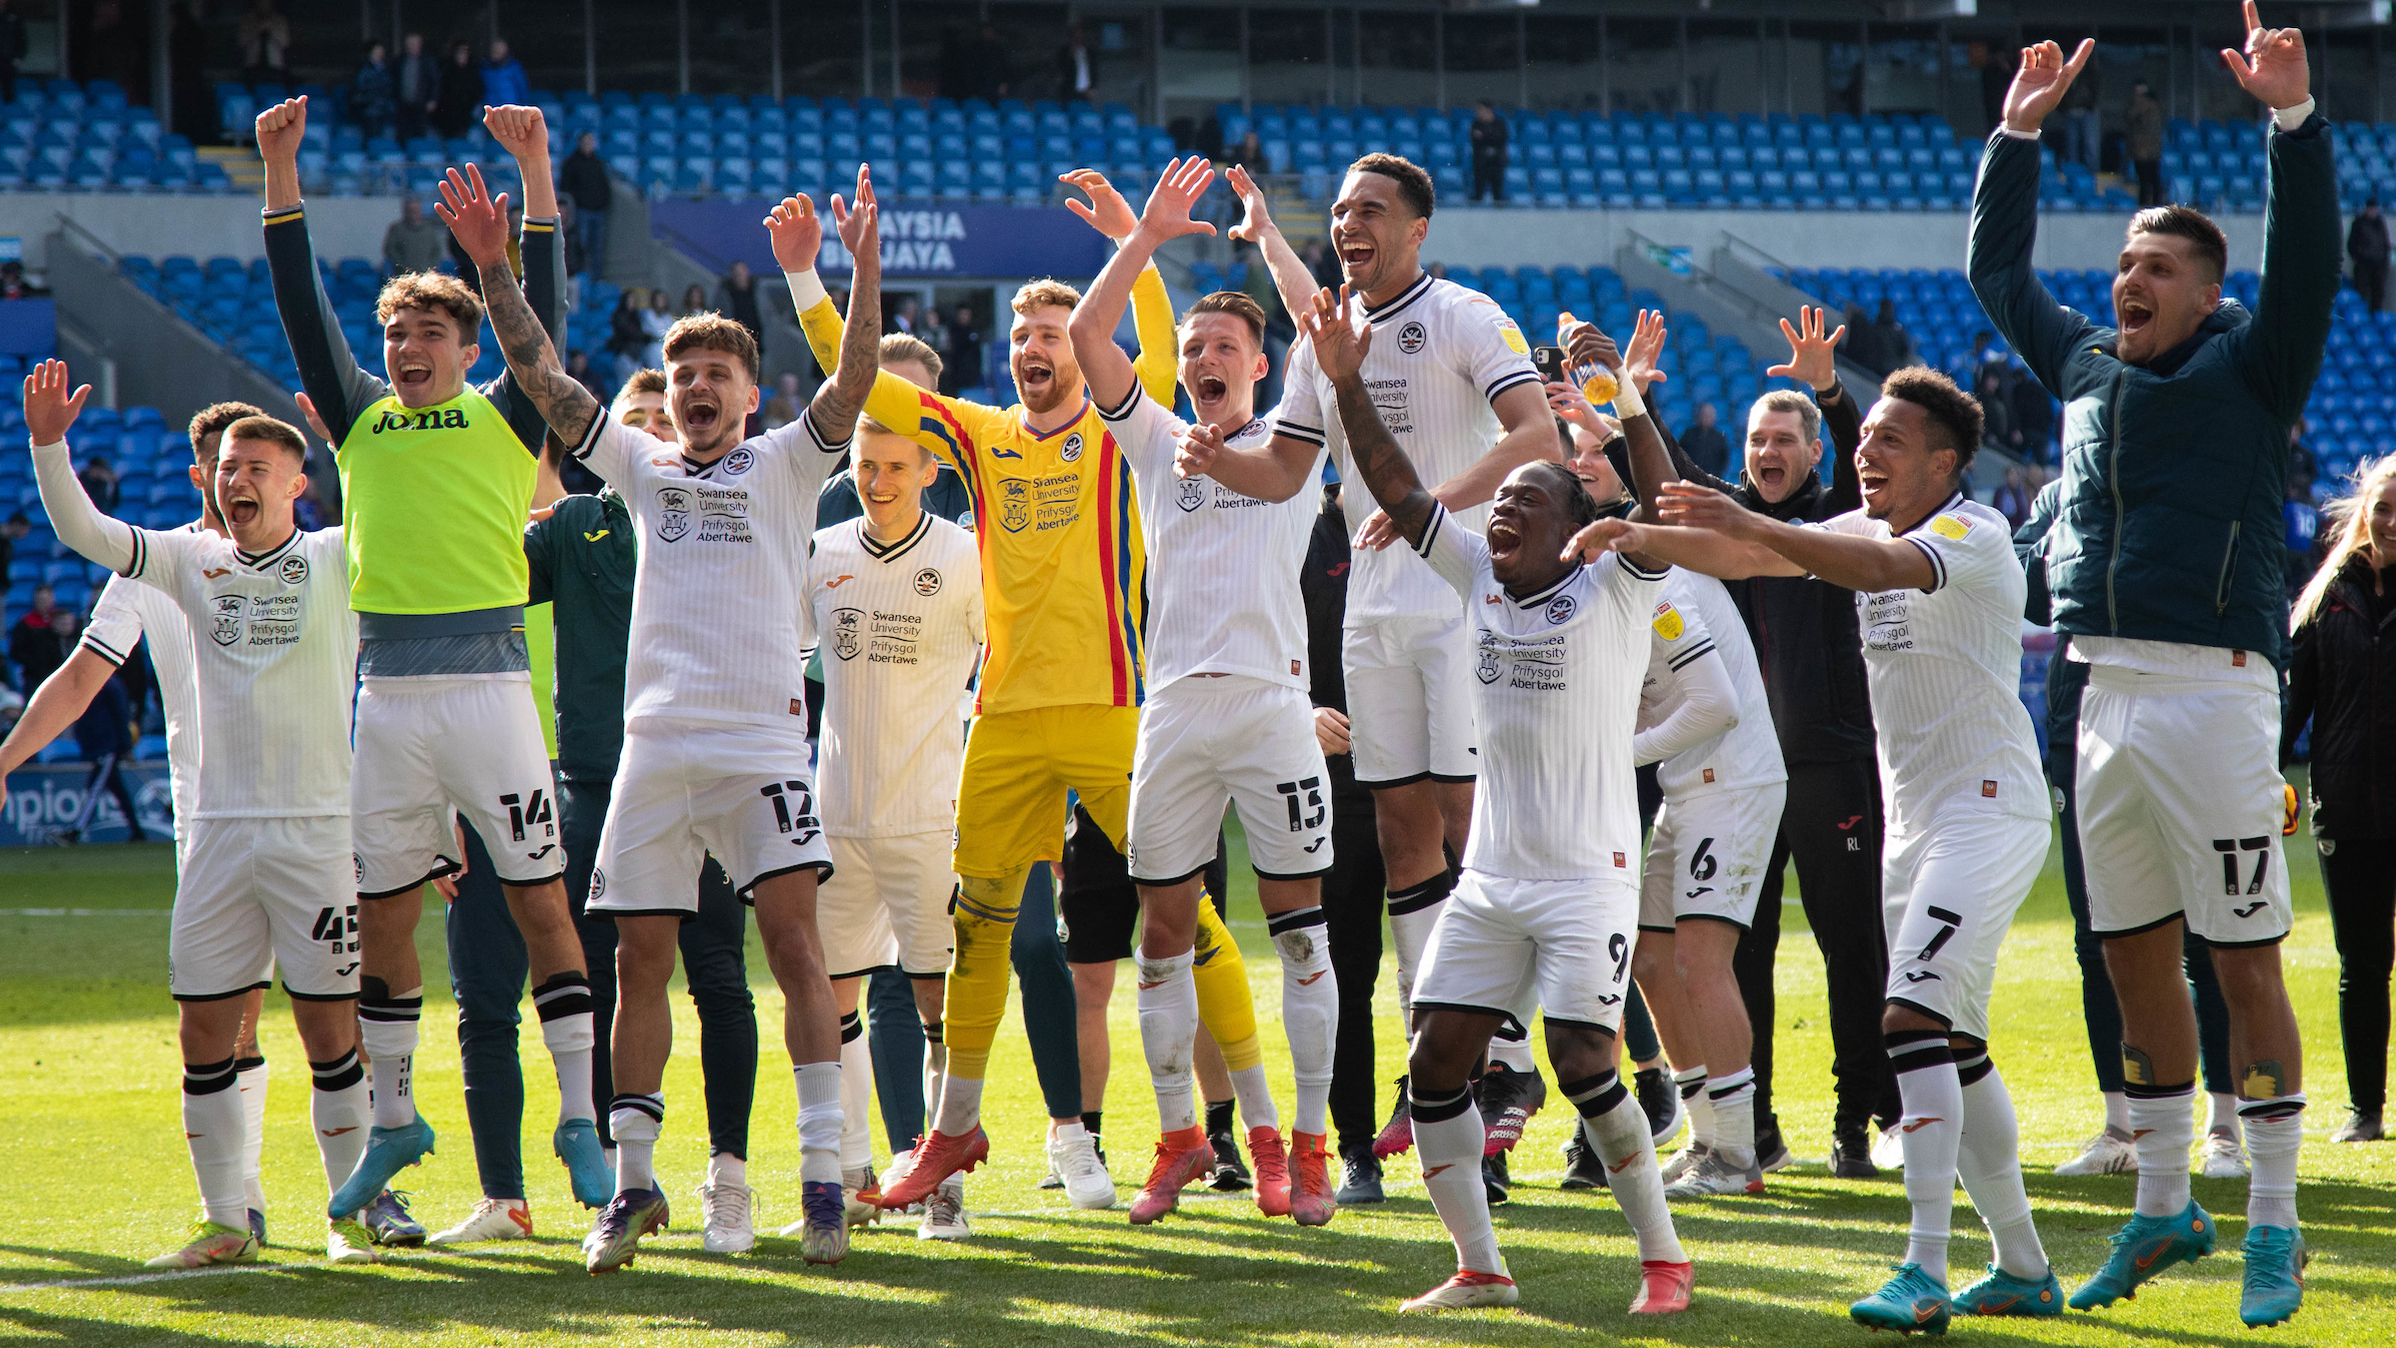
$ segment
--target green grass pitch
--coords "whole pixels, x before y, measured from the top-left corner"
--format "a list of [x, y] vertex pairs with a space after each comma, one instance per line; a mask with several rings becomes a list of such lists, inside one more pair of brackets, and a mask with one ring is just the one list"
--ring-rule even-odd
[[[554, 1102], [537, 1033], [524, 1034], [529, 1093], [525, 1153], [539, 1240], [337, 1269], [322, 1264], [322, 1178], [306, 1123], [305, 1070], [281, 995], [271, 998], [263, 1037], [275, 1071], [265, 1163], [275, 1244], [256, 1269], [149, 1277], [140, 1261], [177, 1243], [197, 1204], [179, 1133], [173, 1008], [162, 983], [172, 853], [157, 846], [0, 853], [0, 1194], [0, 1344], [536, 1344], [592, 1341], [742, 1345], [1283, 1344], [1861, 1344], [1845, 1310], [1901, 1253], [1906, 1210], [1899, 1181], [1832, 1182], [1823, 1170], [1830, 1111], [1821, 963], [1793, 906], [1779, 964], [1779, 1108], [1800, 1164], [1774, 1177], [1768, 1195], [1684, 1205], [1675, 1217], [1700, 1270], [1695, 1308], [1663, 1323], [1629, 1318], [1634, 1248], [1610, 1198], [1555, 1190], [1570, 1114], [1555, 1104], [1535, 1119], [1515, 1159], [1515, 1200], [1498, 1211], [1501, 1240], [1524, 1291], [1519, 1309], [1399, 1319], [1395, 1306], [1452, 1270], [1452, 1252], [1407, 1158], [1392, 1166], [1388, 1204], [1346, 1210], [1323, 1232], [1263, 1219], [1244, 1199], [1191, 1196], [1179, 1215], [1144, 1230], [1040, 1192], [1042, 1115], [1019, 1034], [1003, 1032], [986, 1107], [994, 1156], [967, 1186], [976, 1238], [958, 1247], [916, 1241], [910, 1224], [864, 1232], [837, 1269], [806, 1269], [793, 1242], [765, 1235], [753, 1257], [700, 1254], [693, 1197], [705, 1160], [694, 1020], [682, 1000], [659, 1164], [679, 1220], [623, 1274], [596, 1280], [581, 1272], [576, 1242], [589, 1223], [544, 1144]], [[2045, 1321], [1956, 1321], [1953, 1339], [1986, 1345], [2396, 1344], [2396, 1147], [2328, 1144], [2345, 1106], [2330, 933], [2310, 847], [2292, 839], [2299, 920], [2286, 959], [2307, 1042], [2308, 1125], [2300, 1206], [2316, 1253], [2305, 1309], [2290, 1326], [2249, 1332], [2236, 1321], [2244, 1184], [2195, 1181], [2198, 1199], [2222, 1218], [2222, 1252], [2105, 1312]], [[2127, 1176], [2062, 1181], [2048, 1174], [2098, 1122], [2061, 881], [2053, 855], [2009, 942], [1994, 1006], [1994, 1051], [2021, 1109], [2024, 1157], [2043, 1235], [2067, 1286], [2095, 1270], [2132, 1192]], [[422, 929], [429, 998], [417, 1091], [441, 1138], [438, 1154], [403, 1178], [429, 1227], [455, 1222], [476, 1197], [438, 925]], [[778, 1051], [761, 1061], [751, 1171], [763, 1233], [797, 1217], [795, 1108]], [[1154, 1119], [1128, 990], [1115, 999], [1108, 1141], [1125, 1200], [1144, 1173]], [[1232, 906], [1286, 1110], [1287, 1058], [1274, 1015], [1279, 975], [1248, 883]], [[1960, 1282], [1987, 1255], [1984, 1235], [1959, 1192], [1954, 1259]], [[1401, 1044], [1387, 965], [1380, 989], [1381, 1076], [1400, 1071]], [[753, 954], [768, 1045], [779, 997]], [[111, 910], [21, 917], [23, 909]]]

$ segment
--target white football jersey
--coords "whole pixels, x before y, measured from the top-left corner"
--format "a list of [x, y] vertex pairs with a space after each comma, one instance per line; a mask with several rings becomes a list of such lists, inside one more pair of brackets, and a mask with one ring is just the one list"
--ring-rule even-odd
[[[1144, 394], [1136, 381], [1125, 405], [1100, 413], [1114, 428], [1135, 478], [1147, 560], [1147, 685], [1151, 694], [1190, 673], [1237, 674], [1303, 690], [1309, 688], [1305, 613], [1299, 582], [1320, 497], [1306, 490], [1279, 504], [1246, 496], [1208, 478], [1177, 478], [1174, 468], [1176, 447], [1191, 425]], [[1234, 448], [1259, 447], [1271, 438], [1270, 417], [1256, 417], [1226, 440]]]
[[[2026, 578], [2012, 547], [2010, 526], [2002, 514], [1958, 494], [1903, 538], [1929, 558], [1934, 580], [1927, 590], [1906, 589], [1856, 594], [1890, 832], [1917, 832], [1951, 799], [1995, 800], [2001, 812], [2043, 818], [2050, 812], [2048, 787], [2040, 766], [2033, 727], [2019, 694]], [[1893, 538], [1889, 525], [1858, 510], [1812, 527], [1878, 540]]]
[[[83, 631], [80, 644], [119, 667], [146, 637], [164, 712], [170, 774], [170, 796], [180, 834], [193, 816], [201, 753], [191, 628], [181, 609], [163, 591], [119, 576], [110, 576]], [[193, 523], [186, 531], [200, 532], [200, 526]]]
[[804, 649], [808, 645], [805, 585], [819, 491], [848, 442], [827, 443], [819, 434], [811, 410], [788, 424], [743, 442], [709, 465], [690, 462], [677, 447], [600, 415], [572, 453], [623, 496], [636, 524], [638, 555], [630, 625], [625, 714], [628, 727], [648, 718], [760, 725], [805, 736]]
[[358, 621], [350, 609], [342, 529], [296, 532], [278, 548], [253, 557], [228, 539], [200, 530], [132, 531], [132, 559], [123, 573], [171, 597], [187, 621], [196, 681], [201, 753], [191, 818], [343, 816], [350, 814], [351, 712], [356, 683]]
[[827, 834], [849, 837], [893, 836], [952, 829], [964, 740], [958, 701], [974, 670], [985, 631], [979, 555], [973, 534], [926, 511], [908, 537], [887, 545], [872, 539], [861, 516], [817, 532], [807, 598], [820, 649], [824, 696], [817, 780], [819, 814]]
[[1786, 773], [1758, 663], [1740, 613], [1720, 580], [1677, 567], [1670, 570], [1651, 618], [1650, 659], [1641, 694], [1637, 729], [1645, 730], [1673, 714], [1684, 695], [1676, 672], [1709, 655], [1723, 663], [1737, 697], [1738, 724], [1657, 763], [1659, 785], [1667, 799], [1683, 799], [1709, 792], [1759, 786], [1786, 780]]
[[[1366, 311], [1374, 335], [1361, 372], [1384, 424], [1429, 489], [1459, 474], [1490, 452], [1504, 432], [1490, 404], [1504, 391], [1539, 382], [1523, 333], [1495, 302], [1476, 291], [1426, 273], [1388, 304]], [[1405, 615], [1452, 616], [1457, 610], [1453, 594], [1401, 547], [1355, 553], [1347, 599], [1346, 626], [1366, 626], [1381, 618]], [[1293, 342], [1274, 430], [1294, 438], [1327, 445], [1344, 479], [1358, 480], [1338, 412], [1336, 394], [1316, 363], [1310, 342]], [[1377, 508], [1369, 491], [1342, 493], [1351, 536]], [[1485, 502], [1460, 512], [1458, 522], [1477, 532], [1486, 521]]]
[[1640, 833], [1632, 744], [1641, 676], [1649, 657], [1649, 616], [1662, 594], [1662, 574], [1644, 571], [1619, 553], [1573, 569], [1537, 595], [1515, 599], [1494, 580], [1483, 535], [1460, 526], [1444, 507], [1435, 507], [1416, 552], [1460, 595], [1472, 627], [1474, 694], [1481, 760], [1464, 866], [1477, 872], [1527, 880], [1617, 878], [1632, 886], [1638, 882]]

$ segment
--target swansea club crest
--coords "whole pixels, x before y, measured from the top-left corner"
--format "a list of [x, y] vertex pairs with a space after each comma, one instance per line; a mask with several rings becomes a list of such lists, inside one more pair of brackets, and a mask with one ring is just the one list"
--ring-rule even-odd
[[678, 540], [689, 531], [693, 503], [692, 495], [686, 488], [666, 487], [659, 490], [657, 501], [659, 512], [656, 527], [657, 534], [662, 540], [670, 543]]
[[833, 614], [834, 626], [833, 649], [837, 657], [844, 661], [853, 660], [863, 649], [862, 630], [863, 611], [855, 608], [839, 608]]
[[1205, 504], [1206, 490], [1201, 478], [1181, 478], [1176, 504], [1185, 512], [1193, 512]]

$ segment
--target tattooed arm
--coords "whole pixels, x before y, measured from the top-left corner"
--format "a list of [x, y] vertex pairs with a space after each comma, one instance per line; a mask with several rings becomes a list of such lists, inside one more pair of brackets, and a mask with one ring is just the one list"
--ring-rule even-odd
[[1322, 370], [1332, 379], [1338, 411], [1355, 468], [1401, 537], [1418, 546], [1438, 501], [1423, 485], [1415, 469], [1384, 424], [1361, 376], [1361, 364], [1372, 340], [1370, 327], [1359, 329], [1353, 322], [1354, 300], [1343, 290], [1335, 304], [1331, 291], [1319, 292], [1302, 323]]
[[850, 438], [878, 375], [881, 316], [878, 206], [868, 179], [861, 172], [857, 201], [852, 209], [835, 198], [833, 204], [837, 229], [852, 258], [851, 300], [837, 368], [819, 388], [808, 411], [824, 444], [842, 444]]
[[469, 164], [464, 176], [452, 168], [441, 185], [442, 202], [435, 209], [478, 266], [491, 325], [519, 390], [534, 404], [552, 431], [568, 445], [579, 444], [602, 410], [587, 388], [565, 372], [548, 335], [519, 287], [506, 255], [507, 223], [504, 207], [486, 192], [478, 169]]

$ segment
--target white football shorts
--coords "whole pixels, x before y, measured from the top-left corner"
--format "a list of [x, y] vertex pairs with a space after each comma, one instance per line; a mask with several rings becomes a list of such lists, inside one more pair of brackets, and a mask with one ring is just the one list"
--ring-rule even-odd
[[1711, 918], [1746, 929], [1753, 922], [1758, 894], [1777, 838], [1786, 792], [1785, 782], [1753, 787], [1707, 791], [1686, 799], [1667, 799], [1656, 817], [1643, 865], [1639, 927], [1669, 933], [1682, 921]]
[[368, 900], [406, 893], [461, 867], [454, 817], [462, 814], [485, 842], [498, 878], [507, 885], [534, 886], [562, 877], [565, 857], [556, 821], [554, 778], [528, 677], [409, 677], [362, 680], [356, 700], [352, 794], [356, 894]]
[[1414, 1010], [1440, 1008], [1503, 1016], [1537, 1005], [1550, 1020], [1618, 1031], [1635, 939], [1638, 893], [1628, 879], [1529, 880], [1492, 876], [1466, 868], [1438, 915], [1411, 992]]
[[817, 894], [816, 921], [826, 970], [835, 980], [894, 965], [911, 978], [937, 977], [949, 969], [954, 931], [948, 910], [958, 882], [951, 868], [952, 836], [948, 831], [860, 838], [834, 835], [828, 840], [833, 876], [822, 883]]
[[1226, 803], [1236, 801], [1255, 873], [1270, 879], [1301, 879], [1328, 873], [1332, 861], [1330, 781], [1313, 727], [1313, 709], [1306, 691], [1237, 675], [1184, 677], [1149, 696], [1140, 716], [1129, 805], [1128, 862], [1133, 879], [1149, 885], [1174, 885], [1203, 871], [1213, 862]]
[[1447, 617], [1399, 616], [1344, 630], [1342, 655], [1351, 724], [1351, 750], [1357, 782], [1369, 788], [1392, 787], [1427, 778], [1453, 782], [1473, 781], [1478, 775], [1477, 740], [1471, 697], [1473, 650], [1462, 613]]
[[2210, 944], [2229, 947], [2270, 945], [2284, 939], [2292, 927], [2291, 893], [2281, 836], [2285, 796], [2277, 759], [2281, 711], [2273, 691], [2241, 683], [2146, 674], [2094, 664], [2081, 705], [2075, 793], [2092, 928], [2100, 937], [2136, 934], [2184, 915], [2189, 929]]
[[179, 1001], [217, 1000], [269, 985], [279, 964], [286, 991], [297, 1000], [340, 1000], [358, 996], [357, 894], [353, 886], [350, 821], [343, 816], [270, 818], [204, 818], [179, 822], [186, 836], [175, 899], [169, 945], [170, 992]]
[[1999, 812], [1969, 798], [1949, 803], [1918, 833], [1888, 832], [1883, 857], [1884, 924], [1889, 948], [1888, 998], [1946, 1022], [1952, 1032], [1983, 1040], [1988, 1036], [1988, 1007], [2001, 948], [2015, 915], [2041, 871], [2048, 853], [2051, 826], [2046, 818]]
[[816, 811], [809, 748], [803, 737], [750, 726], [640, 722], [629, 727], [603, 828], [586, 911], [590, 916], [659, 915], [696, 916], [699, 890], [694, 880], [710, 852], [722, 863], [737, 893], [747, 902], [758, 881], [802, 869], [815, 869], [819, 884], [833, 873], [831, 854]]

